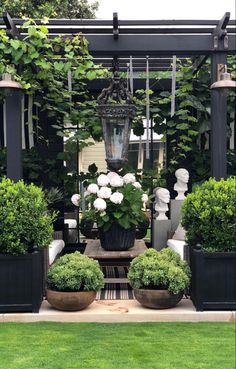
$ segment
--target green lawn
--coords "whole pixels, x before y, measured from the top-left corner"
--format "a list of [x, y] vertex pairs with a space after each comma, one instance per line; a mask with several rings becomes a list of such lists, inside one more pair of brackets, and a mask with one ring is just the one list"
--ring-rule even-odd
[[71, 323], [0, 323], [0, 369], [39, 369], [43, 368], [52, 369], [177, 369], [235, 369], [235, 325], [231, 323], [141, 323], [119, 324]]

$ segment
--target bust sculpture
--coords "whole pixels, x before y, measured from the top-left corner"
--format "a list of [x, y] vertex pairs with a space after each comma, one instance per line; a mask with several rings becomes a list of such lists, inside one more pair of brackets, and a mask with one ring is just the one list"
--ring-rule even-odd
[[158, 213], [158, 216], [155, 218], [158, 220], [168, 220], [168, 219], [165, 213], [169, 210], [168, 204], [170, 201], [170, 194], [168, 190], [164, 188], [157, 188], [155, 191], [155, 198], [156, 202], [155, 205], [155, 209]]
[[186, 198], [185, 193], [188, 189], [187, 182], [188, 184], [189, 178], [189, 173], [186, 169], [182, 168], [180, 168], [175, 171], [175, 174], [177, 181], [174, 186], [174, 190], [177, 192], [177, 196], [174, 198], [177, 200], [183, 200]]

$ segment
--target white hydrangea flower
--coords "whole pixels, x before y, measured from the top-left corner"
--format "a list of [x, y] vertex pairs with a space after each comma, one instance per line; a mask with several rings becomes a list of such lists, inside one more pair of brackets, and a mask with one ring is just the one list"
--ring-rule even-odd
[[140, 183], [136, 181], [136, 182], [133, 183], [133, 186], [138, 189], [141, 189], [142, 187]]
[[123, 178], [118, 175], [117, 176], [113, 176], [110, 180], [110, 185], [113, 187], [122, 187], [124, 183]]
[[89, 185], [87, 189], [87, 192], [91, 193], [89, 194], [93, 193], [91, 194], [96, 194], [98, 192], [99, 188], [97, 184], [92, 183], [92, 184]]
[[97, 198], [93, 203], [94, 208], [100, 211], [104, 211], [106, 209], [107, 205], [104, 199], [101, 198]]
[[142, 202], [147, 203], [148, 201], [148, 195], [144, 193], [142, 196]]
[[78, 194], [74, 194], [73, 196], [72, 194], [71, 201], [75, 206], [79, 206], [80, 195]]
[[134, 183], [136, 180], [135, 176], [133, 175], [135, 174], [129, 173], [128, 173], [124, 176], [123, 177], [124, 183], [126, 184], [130, 183]]
[[122, 193], [118, 192], [114, 192], [110, 197], [110, 201], [115, 204], [120, 204], [122, 201], [124, 197]]
[[98, 190], [97, 195], [100, 198], [109, 199], [111, 195], [112, 191], [111, 192], [111, 188], [104, 186], [102, 187]]
[[118, 173], [114, 172], [111, 172], [111, 171], [107, 173], [107, 177], [108, 177], [110, 181], [111, 179], [111, 178], [119, 176]]
[[107, 186], [110, 182], [110, 180], [108, 176], [104, 174], [101, 174], [97, 179], [97, 181], [98, 185], [104, 187], [102, 186]]

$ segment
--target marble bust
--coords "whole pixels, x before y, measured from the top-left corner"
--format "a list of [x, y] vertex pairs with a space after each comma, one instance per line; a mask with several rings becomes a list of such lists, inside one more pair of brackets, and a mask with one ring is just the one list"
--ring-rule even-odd
[[168, 220], [168, 219], [165, 213], [169, 210], [168, 204], [170, 201], [170, 194], [168, 190], [164, 188], [157, 188], [155, 191], [155, 198], [156, 202], [155, 205], [155, 209], [158, 213], [158, 216], [155, 218], [158, 220]]
[[175, 171], [175, 174], [177, 181], [174, 186], [174, 190], [177, 192], [177, 196], [174, 198], [177, 200], [183, 200], [186, 198], [185, 193], [188, 189], [187, 182], [188, 184], [189, 178], [189, 173], [186, 169], [182, 168], [180, 168]]

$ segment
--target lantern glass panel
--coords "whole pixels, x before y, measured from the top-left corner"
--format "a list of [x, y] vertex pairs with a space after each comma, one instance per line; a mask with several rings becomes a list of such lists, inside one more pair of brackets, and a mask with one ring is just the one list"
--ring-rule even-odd
[[109, 122], [108, 126], [109, 131], [109, 135], [111, 142], [111, 157], [114, 159], [121, 159], [122, 157], [123, 150], [124, 136], [124, 121], [116, 118], [117, 119], [111, 119]]

